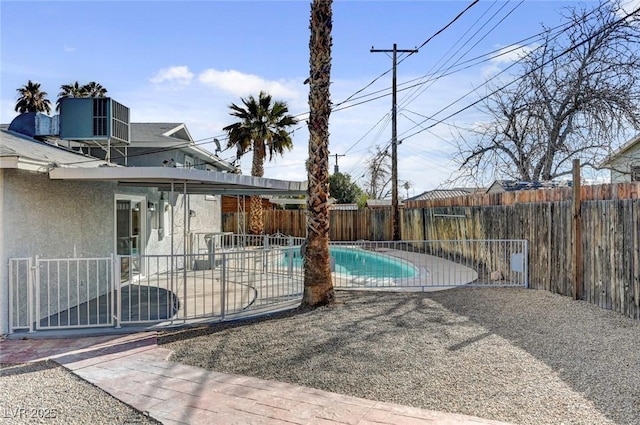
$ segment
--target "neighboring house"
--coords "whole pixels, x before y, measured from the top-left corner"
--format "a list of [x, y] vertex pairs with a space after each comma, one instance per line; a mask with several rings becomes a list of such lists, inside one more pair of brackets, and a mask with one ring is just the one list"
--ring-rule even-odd
[[193, 140], [184, 123], [131, 123], [131, 130], [130, 143], [126, 149], [124, 155], [120, 152], [112, 152], [111, 161], [126, 166], [167, 166], [189, 168], [212, 171], [235, 172], [236, 167], [197, 145]]
[[492, 183], [486, 191], [486, 193], [498, 193], [528, 190], [535, 190], [539, 189], [563, 187], [571, 186], [571, 181], [562, 181], [558, 182], [554, 181], [548, 182], [533, 181], [501, 180], [497, 180], [493, 183]]
[[640, 133], [604, 160], [600, 168], [605, 168], [610, 170], [610, 179], [611, 183], [615, 183], [635, 181], [640, 181]]
[[353, 203], [349, 203], [347, 204], [332, 204], [329, 206], [330, 210], [345, 211], [354, 211], [359, 209], [357, 204]]
[[[381, 200], [377, 199], [368, 199], [366, 202], [366, 207], [369, 208], [373, 209], [386, 208], [391, 208], [392, 206], [392, 200], [390, 199], [385, 199]], [[403, 209], [404, 205], [403, 201], [398, 201], [398, 207]]]
[[405, 199], [404, 202], [420, 201], [451, 198], [461, 196], [465, 196], [469, 195], [478, 191], [478, 189], [470, 188], [456, 188], [452, 189], [436, 189], [424, 192], [418, 195]]
[[[11, 267], [7, 270], [10, 259], [39, 258], [65, 259], [83, 257], [108, 257], [112, 255], [173, 255], [192, 252], [194, 239], [200, 235], [221, 232], [221, 193], [259, 194], [266, 193], [297, 194], [306, 192], [306, 184], [258, 178], [230, 173], [235, 167], [194, 144], [184, 124], [131, 124], [125, 121], [119, 121], [118, 133], [106, 141], [100, 134], [112, 118], [107, 111], [104, 117], [93, 117], [80, 114], [71, 114], [78, 122], [68, 119], [63, 105], [59, 118], [33, 113], [21, 114], [8, 126], [0, 126], [0, 218], [2, 238], [0, 242], [0, 260], [4, 265], [0, 272], [0, 334], [6, 334], [9, 329], [9, 296], [27, 297], [28, 286], [9, 289]], [[58, 300], [39, 304], [49, 314], [71, 307], [75, 301], [58, 290]], [[146, 276], [161, 271], [162, 265], [141, 266], [133, 272]], [[69, 131], [69, 126], [80, 132], [98, 132], [96, 136], [63, 138], [63, 133]], [[122, 272], [129, 272], [137, 266], [126, 263], [122, 261]], [[109, 108], [125, 108], [107, 98]], [[162, 164], [169, 159], [173, 159], [175, 164]], [[76, 99], [90, 102], [104, 99]]]

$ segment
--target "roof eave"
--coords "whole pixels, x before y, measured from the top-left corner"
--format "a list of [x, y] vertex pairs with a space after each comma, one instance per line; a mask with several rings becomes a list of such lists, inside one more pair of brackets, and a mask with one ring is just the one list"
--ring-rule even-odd
[[0, 157], [0, 169], [17, 169], [27, 171], [42, 173], [46, 173], [52, 168], [52, 164], [48, 162], [40, 161], [13, 155], [11, 156], [6, 156]]
[[614, 162], [618, 160], [620, 156], [621, 156], [639, 144], [640, 144], [640, 134], [638, 134], [628, 142], [621, 147], [617, 151], [612, 153], [599, 164], [599, 167], [603, 168], [607, 168], [612, 166]]
[[186, 186], [188, 193], [201, 194], [247, 194], [252, 195], [263, 194], [296, 195], [306, 193], [307, 183], [263, 178], [211, 171], [166, 167], [124, 167], [120, 168], [106, 167], [89, 169], [60, 168], [51, 170], [49, 174], [51, 179], [95, 181], [115, 181], [124, 186], [153, 187], [166, 191], [172, 188], [177, 192], [182, 192]]

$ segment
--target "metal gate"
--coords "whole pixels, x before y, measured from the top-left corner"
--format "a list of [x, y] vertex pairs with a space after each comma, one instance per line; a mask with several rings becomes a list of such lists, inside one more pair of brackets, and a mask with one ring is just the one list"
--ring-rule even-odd
[[45, 259], [36, 257], [34, 261], [30, 258], [9, 259], [9, 332], [24, 328], [30, 331], [46, 329], [63, 329], [113, 326], [115, 301], [114, 284], [114, 262], [112, 257], [87, 258]]

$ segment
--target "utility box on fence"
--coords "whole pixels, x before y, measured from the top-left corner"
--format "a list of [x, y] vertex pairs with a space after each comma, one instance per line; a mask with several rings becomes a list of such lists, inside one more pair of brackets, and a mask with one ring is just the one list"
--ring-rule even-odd
[[524, 272], [524, 254], [522, 253], [518, 253], [516, 254], [512, 254], [510, 257], [510, 267], [511, 271], [522, 273]]

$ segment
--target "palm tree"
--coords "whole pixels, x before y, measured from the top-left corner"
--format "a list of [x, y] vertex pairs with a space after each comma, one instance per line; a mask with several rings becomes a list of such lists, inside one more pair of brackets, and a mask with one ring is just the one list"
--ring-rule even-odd
[[[237, 117], [239, 121], [223, 128], [229, 135], [227, 147], [236, 146], [240, 156], [253, 149], [251, 176], [262, 177], [264, 174], [264, 162], [267, 157], [270, 162], [275, 154], [283, 155], [285, 149], [291, 150], [293, 146], [291, 138], [287, 128], [297, 123], [296, 119], [288, 113], [288, 108], [285, 102], [275, 100], [272, 105], [272, 96], [261, 91], [257, 100], [252, 96], [242, 100], [244, 108], [232, 103], [230, 115]], [[260, 196], [252, 196], [250, 206], [250, 234], [261, 234], [263, 230], [262, 201]]]
[[40, 90], [41, 84], [39, 83], [35, 83], [29, 80], [28, 83], [17, 90], [20, 95], [16, 102], [15, 111], [20, 113], [31, 112], [44, 112], [49, 114], [51, 110], [51, 102], [45, 98], [49, 95], [45, 92]]
[[78, 81], [74, 82], [75, 83], [62, 85], [61, 88], [56, 105], [56, 112], [60, 109], [61, 100], [65, 98], [76, 98], [99, 97], [105, 97], [107, 90], [100, 84], [93, 81], [83, 85], [80, 85]]
[[62, 99], [67, 98], [80, 98], [87, 97], [84, 87], [80, 85], [78, 81], [74, 82], [76, 83], [62, 85], [60, 93], [58, 95], [58, 99], [56, 103], [56, 111], [59, 111]]
[[335, 296], [331, 277], [329, 247], [329, 210], [328, 206], [329, 194], [328, 188], [329, 176], [329, 134], [328, 129], [331, 106], [329, 87], [330, 81], [332, 31], [332, 0], [313, 0], [311, 5], [310, 36], [310, 76], [308, 81], [310, 85], [309, 100], [310, 113], [308, 122], [309, 134], [309, 157], [307, 163], [308, 182], [307, 199], [307, 236], [304, 249], [304, 291], [302, 304], [310, 306], [315, 306], [333, 303]]
[[105, 97], [106, 93], [107, 93], [107, 89], [102, 86], [102, 85], [96, 82], [92, 81], [84, 85], [83, 88], [86, 94], [86, 97]]

